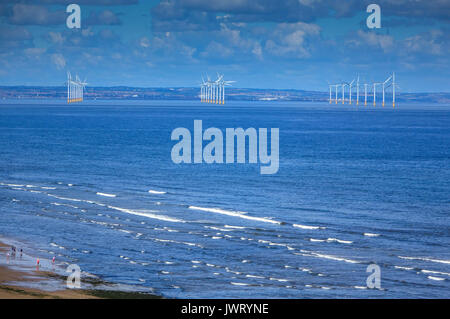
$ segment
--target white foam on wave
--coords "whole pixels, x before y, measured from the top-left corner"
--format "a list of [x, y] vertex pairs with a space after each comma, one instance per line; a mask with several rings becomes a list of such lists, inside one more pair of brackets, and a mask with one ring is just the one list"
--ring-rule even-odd
[[438, 281], [444, 281], [445, 279], [445, 278], [430, 276], [428, 276], [428, 279]]
[[171, 217], [164, 215], [154, 214], [151, 212], [156, 212], [158, 211], [142, 212], [141, 212], [129, 209], [112, 206], [107, 206], [108, 208], [119, 211], [129, 214], [145, 217], [158, 220], [170, 222], [185, 223], [186, 221], [177, 218]]
[[79, 199], [64, 197], [55, 195], [48, 193], [47, 196], [55, 198], [62, 200], [72, 201], [79, 202], [89, 202], [84, 200]]
[[342, 240], [335, 238], [328, 238], [327, 241], [330, 242], [336, 242], [344, 244], [350, 244], [354, 242], [346, 240]]
[[310, 241], [313, 242], [325, 242], [325, 240], [319, 239], [310, 238]]
[[229, 211], [217, 208], [208, 208], [193, 206], [189, 206], [189, 209], [215, 213], [234, 217], [238, 217], [244, 219], [263, 222], [275, 224], [281, 224], [281, 222], [267, 218], [263, 217], [257, 217], [245, 215], [246, 213], [247, 212], [233, 211]]
[[283, 282], [287, 282], [290, 280], [286, 279], [278, 278], [270, 277], [269, 280]]
[[411, 267], [399, 266], [394, 266], [394, 268], [404, 270], [412, 270], [415, 268]]
[[232, 285], [241, 286], [248, 286], [251, 284], [246, 283], [236, 282], [231, 282]]
[[73, 205], [62, 203], [54, 202], [52, 202], [49, 204], [57, 206], [61, 206], [70, 207], [75, 209], [79, 209], [79, 207]]
[[165, 191], [149, 190], [148, 193], [158, 195], [166, 194], [166, 193]]
[[206, 228], [219, 231], [228, 232], [232, 231], [232, 229], [228, 229], [216, 227], [210, 226], [203, 226]]
[[380, 234], [374, 233], [365, 233], [362, 235], [369, 237], [376, 237], [380, 236]]
[[57, 188], [55, 187], [49, 187], [44, 186], [40, 187], [41, 189], [50, 190], [54, 190]]
[[251, 278], [261, 279], [265, 279], [265, 277], [264, 276], [260, 276], [247, 274], [246, 277]]
[[239, 226], [225, 225], [224, 226], [225, 228], [238, 229], [244, 229], [247, 227]]
[[398, 258], [410, 260], [419, 260], [431, 262], [447, 264], [450, 264], [450, 260], [443, 260], [431, 258], [425, 257], [414, 257], [402, 256], [398, 256]]
[[9, 184], [1, 183], [1, 185], [3, 185], [11, 187], [23, 187], [26, 185], [18, 184]]
[[434, 274], [443, 275], [450, 276], [450, 273], [443, 272], [437, 271], [435, 271], [423, 269], [422, 271], [421, 269], [421, 272], [426, 273]]
[[310, 230], [325, 229], [325, 227], [316, 226], [312, 226], [297, 224], [293, 224], [293, 227], [304, 229]]
[[[332, 255], [328, 255], [314, 252], [311, 251], [301, 250], [302, 254], [299, 255], [314, 257], [327, 259], [331, 260], [347, 262], [347, 263], [351, 263], [356, 264], [354, 263], [359, 263], [358, 261], [342, 257]], [[293, 253], [298, 255], [300, 254], [298, 253]]]
[[65, 247], [52, 242], [53, 243], [50, 243], [51, 246], [56, 247], [60, 249], [67, 249]]
[[149, 238], [149, 239], [157, 242], [172, 243], [181, 244], [185, 245], [198, 247], [203, 248], [203, 246], [201, 245], [189, 242], [183, 242], [167, 239], [153, 238]]
[[99, 192], [97, 192], [96, 195], [107, 197], [116, 197], [116, 196], [115, 194], [111, 194]]

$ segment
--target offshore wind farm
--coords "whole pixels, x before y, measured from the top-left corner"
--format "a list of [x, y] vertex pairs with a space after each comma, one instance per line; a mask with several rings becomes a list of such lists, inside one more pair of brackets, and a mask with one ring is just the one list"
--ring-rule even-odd
[[206, 82], [202, 76], [202, 81], [200, 85], [200, 98], [201, 102], [207, 103], [218, 104], [225, 104], [225, 87], [230, 85], [236, 81], [224, 81], [224, 75], [217, 74], [217, 80], [213, 81], [207, 76]]
[[[378, 84], [382, 87], [382, 107], [386, 106], [385, 105], [385, 100], [387, 89], [391, 88], [392, 106], [394, 108], [396, 104], [396, 88], [398, 88], [395, 78], [395, 74], [394, 72], [382, 82], [360, 83], [360, 77], [361, 76], [357, 75], [356, 79], [351, 80], [351, 82], [343, 82], [335, 84], [328, 84], [329, 88], [329, 104], [333, 103], [338, 104], [338, 99], [343, 105], [347, 101], [351, 106], [352, 102], [352, 87], [355, 83], [356, 93], [355, 97], [356, 101], [356, 105], [359, 105], [360, 96], [360, 86], [364, 87], [364, 106], [367, 106], [368, 96], [368, 87], [372, 87], [372, 100], [373, 106], [376, 106], [376, 99], [377, 95], [376, 90]], [[338, 98], [338, 91], [339, 87], [341, 90], [341, 99]], [[348, 96], [346, 101], [346, 87], [348, 87]], [[335, 91], [334, 99], [333, 100], [332, 91], [333, 87]]]
[[86, 85], [87, 85], [86, 80], [82, 81], [79, 78], [77, 74], [73, 79], [70, 72], [67, 72], [67, 103], [83, 102], [84, 93]]

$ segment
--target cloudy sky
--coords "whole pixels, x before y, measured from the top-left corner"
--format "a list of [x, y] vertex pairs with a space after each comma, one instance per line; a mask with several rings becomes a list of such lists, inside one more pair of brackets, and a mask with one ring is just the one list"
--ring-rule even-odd
[[[381, 81], [394, 70], [402, 92], [450, 92], [450, 0], [187, 0], [0, 0], [0, 85], [60, 85], [64, 83], [67, 70], [86, 78], [91, 86], [123, 85], [146, 87], [195, 86], [200, 82], [202, 74], [214, 77], [217, 72], [224, 73], [226, 79], [238, 81], [234, 86], [252, 88], [288, 88], [327, 91], [327, 82], [350, 80], [358, 73], [362, 81]], [[369, 29], [366, 24], [366, 6], [375, 2], [381, 6], [381, 29]], [[81, 6], [81, 29], [69, 29], [66, 25], [66, 5], [75, 3]]]

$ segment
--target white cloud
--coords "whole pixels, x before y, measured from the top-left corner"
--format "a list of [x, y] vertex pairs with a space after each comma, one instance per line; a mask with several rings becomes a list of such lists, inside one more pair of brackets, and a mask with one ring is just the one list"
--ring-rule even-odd
[[59, 70], [64, 68], [66, 65], [66, 61], [62, 54], [52, 54], [51, 57], [52, 64], [53, 62]]

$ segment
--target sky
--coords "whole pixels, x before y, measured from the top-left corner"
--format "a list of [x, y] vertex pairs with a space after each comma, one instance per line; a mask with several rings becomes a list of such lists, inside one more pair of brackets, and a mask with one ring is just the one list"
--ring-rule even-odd
[[[450, 92], [450, 0], [186, 0], [0, 0], [0, 85], [64, 85], [67, 71], [86, 79], [90, 86], [183, 87], [199, 86], [202, 76], [215, 78], [217, 73], [224, 74], [225, 80], [235, 80], [234, 87], [314, 90], [328, 91], [328, 83], [349, 82], [359, 74], [361, 83], [382, 82], [394, 71], [400, 92]], [[66, 7], [73, 2], [81, 7], [81, 28], [68, 29]], [[373, 2], [381, 7], [381, 28], [368, 29], [366, 8]]]

